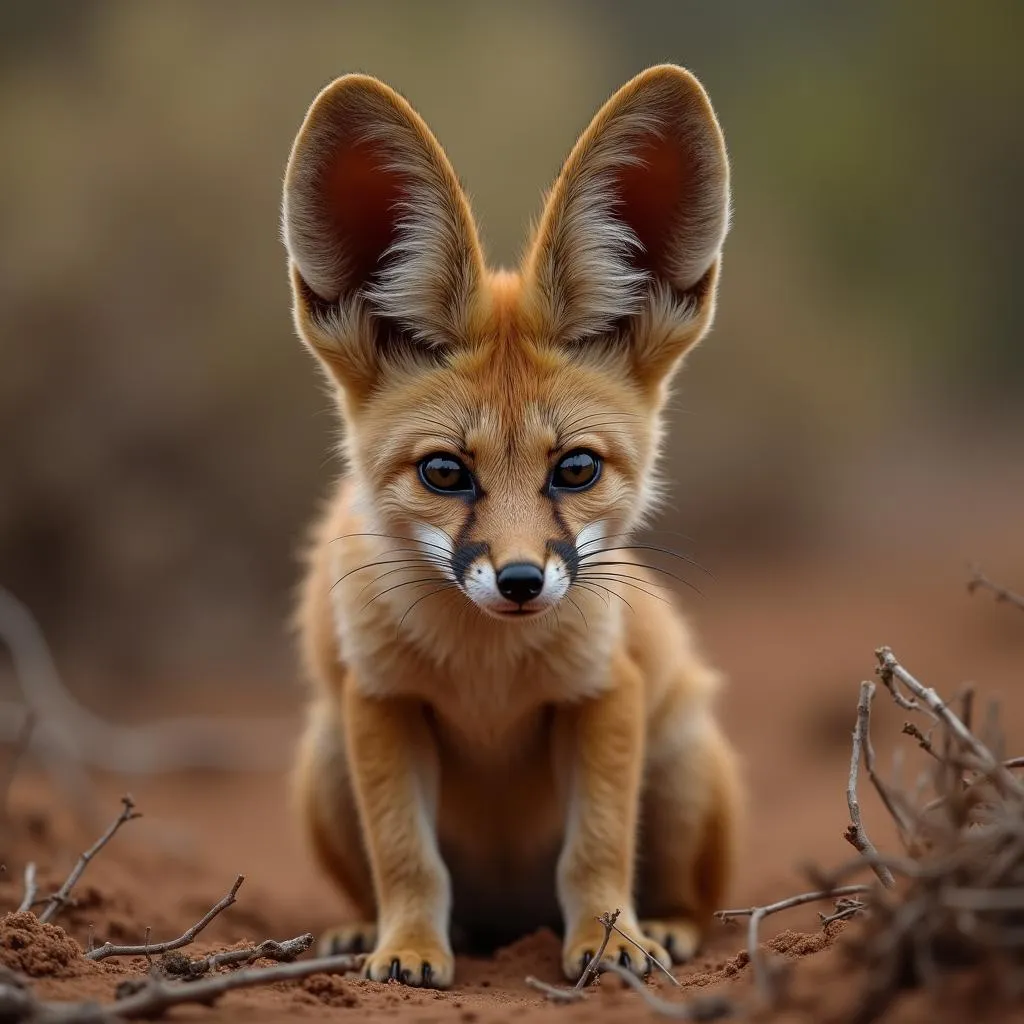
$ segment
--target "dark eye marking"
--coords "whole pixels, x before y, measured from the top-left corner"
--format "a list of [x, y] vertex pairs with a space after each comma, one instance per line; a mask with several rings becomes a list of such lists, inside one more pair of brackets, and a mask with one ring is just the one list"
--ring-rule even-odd
[[478, 488], [472, 473], [458, 457], [449, 453], [434, 453], [420, 460], [418, 468], [421, 481], [430, 490], [436, 493], [464, 497], [477, 497]]
[[601, 473], [601, 459], [597, 454], [587, 449], [579, 449], [568, 453], [561, 458], [552, 471], [548, 485], [549, 492], [578, 492], [588, 489], [596, 483]]

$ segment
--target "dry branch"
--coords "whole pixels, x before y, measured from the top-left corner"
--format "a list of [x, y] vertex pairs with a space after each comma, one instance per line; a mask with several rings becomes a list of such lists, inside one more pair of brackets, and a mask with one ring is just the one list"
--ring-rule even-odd
[[577, 987], [557, 986], [543, 981], [533, 976], [527, 976], [524, 981], [528, 986], [540, 992], [550, 1001], [557, 1004], [567, 1004], [582, 1001], [587, 997], [585, 991]]
[[131, 797], [126, 795], [122, 799], [122, 812], [95, 844], [81, 855], [73, 870], [58, 892], [48, 898], [48, 903], [39, 916], [41, 922], [49, 922], [68, 901], [69, 894], [91, 861], [113, 837], [125, 823], [142, 816], [136, 810]]
[[87, 959], [98, 961], [114, 956], [146, 956], [173, 951], [191, 943], [210, 923], [215, 918], [235, 902], [237, 893], [244, 881], [244, 875], [238, 875], [229, 892], [223, 897], [198, 921], [177, 938], [156, 944], [132, 945], [117, 945], [107, 942], [86, 954]]
[[657, 1014], [670, 1019], [703, 1022], [720, 1020], [732, 1016], [735, 1012], [735, 1007], [727, 998], [718, 996], [700, 997], [684, 1003], [669, 1001], [658, 996], [631, 972], [615, 963], [606, 966], [607, 971], [621, 978], [623, 982], [640, 994], [647, 1005]]
[[632, 938], [616, 926], [613, 921], [611, 926], [614, 931], [635, 947], [656, 967], [669, 979], [672, 984], [678, 987], [683, 987], [676, 977], [656, 959], [650, 956], [646, 950]]
[[968, 592], [973, 593], [980, 588], [986, 590], [994, 594], [996, 602], [1008, 603], [1024, 611], [1024, 597], [991, 580], [981, 572], [975, 565], [972, 569], [972, 575], [967, 584]]
[[921, 703], [913, 709], [926, 708], [928, 712], [945, 726], [955, 740], [976, 759], [978, 769], [991, 778], [1000, 788], [1014, 792], [1017, 796], [1024, 796], [1024, 786], [1007, 771], [987, 746], [974, 735], [933, 689], [924, 686], [901, 665], [889, 647], [881, 647], [874, 652], [879, 664], [877, 672], [892, 696], [901, 704], [898, 684], [904, 685]]
[[31, 910], [36, 900], [38, 889], [36, 878], [36, 866], [34, 862], [30, 862], [26, 864], [24, 875], [24, 893], [22, 901], [18, 908], [18, 912], [26, 912]]
[[154, 774], [193, 768], [265, 770], [281, 767], [274, 740], [280, 733], [279, 723], [271, 719], [243, 723], [203, 718], [178, 718], [141, 726], [127, 726], [108, 722], [79, 703], [65, 686], [39, 624], [26, 606], [8, 590], [0, 585], [0, 640], [9, 648], [23, 703], [0, 701], [0, 741], [13, 742], [21, 728], [27, 708], [36, 721], [30, 747], [39, 753], [56, 782], [67, 789], [77, 812], [91, 802], [88, 781], [81, 768], [87, 765], [117, 774]]
[[862, 682], [857, 709], [857, 721], [853, 736], [850, 769], [847, 787], [847, 800], [851, 821], [843, 836], [862, 854], [871, 859], [869, 863], [882, 884], [888, 888], [894, 887], [895, 880], [889, 868], [876, 860], [878, 852], [863, 826], [857, 790], [859, 769], [866, 737], [869, 733], [871, 704], [875, 689], [872, 682]]
[[31, 744], [32, 738], [36, 723], [36, 715], [29, 709], [24, 716], [11, 753], [6, 764], [3, 779], [0, 783], [0, 819], [6, 824], [10, 819], [10, 810], [9, 805], [10, 791], [23, 759]]
[[576, 984], [576, 989], [582, 989], [587, 986], [599, 970], [611, 933], [620, 914], [620, 908], [612, 912], [606, 912], [596, 920], [606, 929], [599, 947], [594, 956], [586, 966]]
[[184, 954], [177, 953], [164, 955], [158, 965], [165, 976], [191, 981], [202, 977], [211, 971], [224, 967], [235, 967], [262, 959], [272, 960], [278, 962], [292, 962], [311, 947], [314, 941], [313, 933], [307, 933], [281, 942], [271, 939], [265, 940], [257, 945], [213, 954], [193, 960]]
[[10, 983], [0, 983], [0, 1017], [9, 1024], [108, 1024], [121, 1020], [155, 1019], [174, 1006], [185, 1004], [209, 1005], [226, 993], [238, 989], [274, 984], [281, 981], [298, 980], [320, 973], [345, 973], [359, 967], [361, 957], [337, 955], [262, 968], [245, 969], [189, 983], [168, 982], [152, 976], [142, 978], [132, 985], [133, 991], [108, 1004], [40, 1002], [27, 990]]
[[872, 886], [856, 884], [800, 894], [769, 905], [719, 911], [714, 915], [723, 921], [739, 917], [749, 917], [747, 950], [750, 962], [754, 970], [756, 984], [762, 996], [766, 999], [771, 999], [775, 993], [770, 973], [760, 951], [759, 930], [760, 923], [765, 917], [791, 908], [809, 903], [831, 898], [869, 892]]

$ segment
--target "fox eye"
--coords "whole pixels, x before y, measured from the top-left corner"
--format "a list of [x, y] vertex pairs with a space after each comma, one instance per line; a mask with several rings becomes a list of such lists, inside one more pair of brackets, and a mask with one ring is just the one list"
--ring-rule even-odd
[[469, 470], [459, 459], [452, 455], [440, 453], [428, 456], [420, 461], [418, 468], [421, 480], [428, 489], [438, 493], [464, 495], [474, 495], [476, 490], [475, 482]]
[[565, 455], [554, 468], [549, 485], [552, 490], [581, 491], [595, 484], [600, 474], [601, 464], [599, 456], [592, 452], [580, 449]]

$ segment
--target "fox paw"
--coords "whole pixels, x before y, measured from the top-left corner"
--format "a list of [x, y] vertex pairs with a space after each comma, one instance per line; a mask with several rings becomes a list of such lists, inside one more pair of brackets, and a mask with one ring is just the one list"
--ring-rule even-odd
[[375, 923], [365, 922], [339, 925], [325, 932], [318, 941], [318, 952], [320, 956], [367, 953], [376, 946], [377, 930]]
[[[608, 942], [601, 960], [602, 965], [614, 963], [630, 971], [638, 977], [645, 978], [651, 973], [654, 959], [667, 969], [671, 964], [671, 959], [665, 948], [657, 941], [644, 935], [637, 925], [626, 922], [617, 925], [633, 942], [614, 932]], [[570, 982], [577, 982], [595, 956], [602, 943], [605, 933], [604, 927], [595, 920], [575, 929], [563, 947], [563, 968], [565, 975]]]
[[386, 942], [378, 946], [367, 959], [364, 968], [364, 974], [369, 979], [382, 982], [393, 980], [413, 987], [436, 988], [446, 988], [451, 985], [454, 975], [454, 957], [446, 947], [436, 942], [419, 941], [414, 945], [399, 941], [394, 943]]
[[683, 964], [692, 959], [699, 949], [702, 935], [701, 930], [695, 922], [689, 919], [648, 920], [641, 922], [640, 927], [644, 934], [666, 950], [675, 964]]

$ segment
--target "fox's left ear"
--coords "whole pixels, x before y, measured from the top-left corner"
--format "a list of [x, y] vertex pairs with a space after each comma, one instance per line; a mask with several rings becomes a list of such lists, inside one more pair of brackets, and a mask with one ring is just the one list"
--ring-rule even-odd
[[374, 389], [388, 368], [388, 353], [399, 347], [411, 353], [449, 348], [466, 342], [469, 314], [483, 271], [483, 258], [469, 204], [445, 153], [423, 120], [397, 92], [370, 76], [351, 74], [335, 80], [316, 97], [295, 140], [284, 181], [283, 234], [289, 257], [297, 326], [301, 336], [351, 399], [358, 401]]
[[713, 317], [719, 259], [729, 220], [729, 168], [723, 136], [704, 89], [690, 73], [670, 64], [648, 69], [618, 90], [597, 114], [572, 151], [550, 193], [523, 271], [545, 334], [556, 344], [575, 346], [592, 342], [629, 345], [636, 373], [646, 385], [659, 385], [671, 372], [681, 355], [707, 332]]

